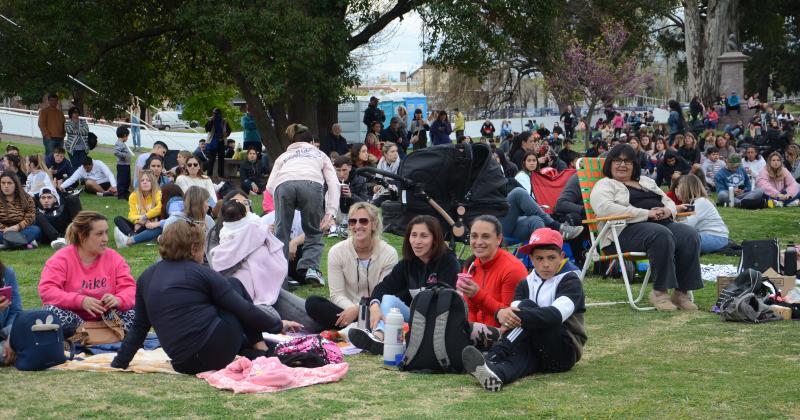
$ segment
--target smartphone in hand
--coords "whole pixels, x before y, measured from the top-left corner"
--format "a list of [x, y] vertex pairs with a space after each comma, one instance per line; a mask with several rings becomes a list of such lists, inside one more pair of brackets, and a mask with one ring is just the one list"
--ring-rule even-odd
[[11, 301], [12, 297], [12, 288], [9, 286], [4, 287], [0, 288], [0, 293], [3, 297], [9, 301]]

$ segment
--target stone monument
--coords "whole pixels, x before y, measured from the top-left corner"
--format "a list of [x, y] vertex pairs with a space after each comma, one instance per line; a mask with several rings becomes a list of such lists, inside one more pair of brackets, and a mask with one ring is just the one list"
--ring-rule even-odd
[[725, 52], [717, 58], [720, 68], [720, 93], [727, 95], [735, 91], [740, 98], [744, 99], [744, 63], [748, 61], [750, 57], [741, 53], [735, 34], [730, 34], [726, 45]]

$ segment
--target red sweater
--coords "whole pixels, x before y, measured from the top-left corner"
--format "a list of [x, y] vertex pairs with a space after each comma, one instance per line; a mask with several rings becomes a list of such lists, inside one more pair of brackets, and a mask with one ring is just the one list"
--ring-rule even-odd
[[503, 249], [498, 249], [494, 258], [483, 264], [480, 259], [476, 259], [473, 266], [473, 280], [480, 288], [476, 295], [471, 298], [466, 298], [468, 306], [468, 322], [479, 322], [489, 326], [500, 327], [495, 318], [496, 311], [510, 306], [514, 296], [515, 289], [518, 283], [526, 278], [528, 274], [527, 270], [520, 260]]
[[85, 321], [94, 321], [100, 319], [82, 309], [81, 305], [85, 296], [101, 299], [105, 293], [114, 295], [120, 302], [118, 310], [125, 311], [132, 309], [134, 305], [136, 285], [128, 265], [122, 256], [112, 249], [106, 249], [90, 266], [84, 266], [74, 245], [70, 245], [58, 251], [47, 260], [43, 269], [38, 289], [43, 304], [50, 305], [73, 311]]

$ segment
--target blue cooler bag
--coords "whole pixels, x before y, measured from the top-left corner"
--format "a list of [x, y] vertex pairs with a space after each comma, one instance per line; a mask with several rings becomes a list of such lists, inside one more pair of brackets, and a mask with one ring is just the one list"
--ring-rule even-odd
[[16, 353], [15, 367], [22, 371], [34, 371], [43, 370], [64, 363], [66, 359], [64, 351], [64, 338], [59, 319], [50, 312], [45, 310], [28, 310], [19, 315], [15, 321], [10, 334], [10, 346]]

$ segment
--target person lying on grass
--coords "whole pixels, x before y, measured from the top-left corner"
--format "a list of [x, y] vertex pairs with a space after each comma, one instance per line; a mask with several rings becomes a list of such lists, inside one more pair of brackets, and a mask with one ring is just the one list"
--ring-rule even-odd
[[403, 259], [397, 263], [389, 274], [374, 289], [370, 297], [369, 316], [371, 333], [367, 329], [351, 328], [348, 333], [349, 341], [355, 346], [376, 355], [383, 354], [383, 344], [384, 318], [392, 308], [398, 308], [406, 321], [410, 321], [410, 308], [412, 300], [418, 293], [436, 284], [445, 284], [455, 287], [459, 264], [454, 254], [447, 248], [440, 223], [434, 217], [426, 215], [418, 215], [411, 220], [407, 227], [402, 247]]
[[228, 365], [238, 354], [252, 359], [267, 355], [267, 347], [262, 337], [262, 332], [278, 333], [294, 327], [256, 308], [241, 283], [235, 279], [227, 279], [203, 264], [205, 236], [203, 227], [193, 222], [185, 221], [169, 224], [161, 235], [159, 252], [163, 260], [148, 267], [139, 278], [136, 289], [136, 316], [132, 328], [126, 336], [117, 355], [111, 363], [111, 367], [124, 369], [128, 367], [136, 352], [142, 345], [149, 330], [153, 327], [176, 372], [188, 374], [221, 369]]
[[533, 233], [528, 244], [520, 248], [519, 252], [530, 255], [535, 269], [524, 280], [517, 285], [511, 306], [498, 311], [495, 318], [506, 330], [502, 337], [485, 356], [476, 347], [468, 346], [461, 352], [465, 370], [476, 378], [487, 391], [499, 391], [503, 386], [525, 376], [541, 372], [564, 372], [569, 370], [580, 360], [587, 337], [584, 322], [585, 305], [582, 284], [578, 274], [578, 268], [569, 262], [562, 251], [563, 239], [559, 233], [549, 228], [540, 228]]

